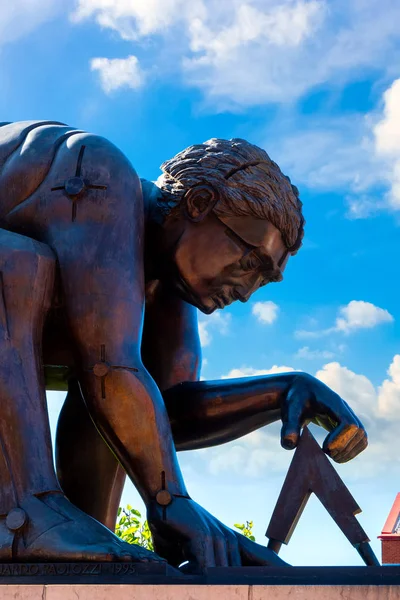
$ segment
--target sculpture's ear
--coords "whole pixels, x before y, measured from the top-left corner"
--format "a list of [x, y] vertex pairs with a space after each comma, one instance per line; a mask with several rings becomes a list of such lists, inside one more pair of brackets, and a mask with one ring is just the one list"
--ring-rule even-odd
[[191, 187], [186, 193], [184, 197], [184, 209], [186, 217], [193, 222], [200, 222], [208, 215], [220, 198], [218, 192], [212, 185], [206, 184], [198, 184], [198, 185]]

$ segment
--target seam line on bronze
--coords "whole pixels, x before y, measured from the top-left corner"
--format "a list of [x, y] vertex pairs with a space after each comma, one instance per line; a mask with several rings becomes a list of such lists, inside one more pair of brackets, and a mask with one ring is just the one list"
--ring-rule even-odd
[[43, 184], [51, 169], [58, 155], [59, 150], [65, 141], [70, 137], [77, 134], [84, 133], [83, 131], [73, 130], [66, 133], [58, 139], [55, 143], [54, 154], [51, 160], [47, 170], [38, 186], [25, 198], [10, 210], [6, 215], [7, 217], [14, 212], [22, 205], [32, 197]]

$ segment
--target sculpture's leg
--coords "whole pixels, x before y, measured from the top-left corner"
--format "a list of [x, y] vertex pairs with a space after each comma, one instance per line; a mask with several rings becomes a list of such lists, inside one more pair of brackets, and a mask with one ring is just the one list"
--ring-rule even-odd
[[126, 477], [125, 472], [93, 424], [82, 398], [80, 387], [76, 379], [69, 379], [67, 397], [60, 414], [57, 427], [56, 444], [56, 453], [57, 473], [62, 489], [69, 499], [78, 507], [113, 531], [115, 527], [118, 509]]
[[0, 393], [1, 399], [0, 420], [0, 504], [1, 558], [11, 558], [11, 548], [14, 541], [13, 527], [8, 527], [11, 521], [18, 524], [18, 517], [22, 524], [25, 518], [19, 507], [23, 507], [36, 494], [47, 491], [57, 491], [59, 487], [54, 473], [45, 396], [41, 388], [40, 359], [41, 331], [46, 310], [50, 304], [54, 271], [54, 258], [49, 248], [32, 240], [0, 229]]
[[159, 560], [156, 555], [123, 543], [107, 529], [72, 505], [61, 491], [55, 475], [41, 361], [41, 345], [43, 320], [52, 298], [55, 261], [52, 251], [47, 246], [20, 235], [0, 230], [0, 475], [0, 560], [42, 561], [51, 560], [63, 561], [74, 560], [124, 560], [128, 561]]

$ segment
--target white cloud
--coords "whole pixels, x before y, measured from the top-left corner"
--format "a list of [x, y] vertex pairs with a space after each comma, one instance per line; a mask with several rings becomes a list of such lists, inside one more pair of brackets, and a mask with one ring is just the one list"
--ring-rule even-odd
[[393, 360], [393, 361], [388, 370], [389, 379], [384, 381], [379, 389], [379, 412], [385, 417], [390, 419], [394, 415], [399, 415], [400, 411], [400, 355], [396, 355]]
[[375, 125], [374, 130], [375, 135], [377, 152], [383, 154], [391, 156], [398, 156], [400, 148], [400, 79], [396, 79], [384, 94], [384, 107], [382, 119]]
[[299, 67], [297, 56], [302, 53], [302, 47], [319, 28], [323, 20], [325, 3], [318, 0], [290, 0], [284, 5], [276, 0], [266, 4], [258, 0], [244, 4], [237, 2], [231, 3], [229, 11], [228, 3], [224, 1], [224, 19], [220, 10], [216, 19], [210, 9], [206, 18], [193, 20], [189, 26], [191, 56], [187, 55], [183, 63], [189, 83], [206, 91], [213, 100], [220, 99], [221, 103], [231, 102], [241, 105], [248, 105], [269, 101], [279, 101], [286, 100], [288, 70], [291, 72], [291, 95], [300, 95], [306, 86], [296, 75], [296, 71]]
[[300, 340], [307, 339], [316, 339], [322, 337], [327, 334], [332, 332], [332, 329], [322, 330], [313, 330], [311, 331], [303, 329], [299, 329], [294, 332], [294, 336], [295, 338]]
[[[309, 115], [299, 115], [279, 124], [280, 129], [268, 131], [260, 140], [261, 145], [266, 145], [271, 153], [284, 170], [290, 173], [293, 181], [305, 184], [311, 188], [322, 190], [346, 190], [345, 199], [348, 219], [362, 219], [371, 217], [382, 211], [400, 210], [400, 79], [396, 79], [383, 94], [380, 103], [380, 107], [367, 114], [358, 113], [332, 118]], [[388, 187], [390, 193], [384, 193]]]
[[[371, 217], [383, 211], [391, 211], [400, 209], [400, 93], [400, 79], [397, 79], [385, 92], [380, 103], [383, 107], [368, 113], [353, 113], [348, 115], [331, 117], [316, 115], [298, 115], [279, 123], [279, 129], [273, 127], [259, 138], [259, 144], [267, 147], [274, 158], [297, 184], [304, 184], [311, 188], [324, 191], [333, 190], [345, 190], [344, 196], [347, 209], [347, 219], [363, 219]], [[389, 186], [390, 193], [384, 193]]]
[[211, 342], [212, 337], [208, 331], [207, 322], [203, 321], [198, 323], [198, 328], [201, 346], [203, 347], [208, 346]]
[[291, 102], [315, 86], [334, 80], [339, 85], [354, 74], [372, 66], [386, 68], [388, 54], [398, 36], [398, 31], [392, 19], [400, 17], [400, 11], [391, 0], [360, 0], [351, 4], [344, 0], [326, 1], [309, 1], [289, 0], [285, 3], [275, 0], [266, 3], [261, 0], [254, 0], [244, 5], [240, 2], [230, 2], [230, 12], [227, 1], [223, 2], [224, 9], [218, 10], [214, 19], [210, 10], [206, 18], [191, 26], [192, 49], [200, 55], [186, 59], [185, 65], [191, 82], [205, 90], [214, 102], [218, 100], [244, 105], [249, 105], [271, 101]]
[[376, 198], [364, 194], [359, 197], [349, 196], [346, 198], [347, 206], [347, 210], [346, 217], [351, 220], [364, 219], [374, 216], [381, 211], [387, 210], [388, 206], [386, 201], [380, 197]]
[[277, 318], [279, 309], [278, 305], [271, 301], [266, 301], [264, 302], [257, 302], [253, 304], [252, 309], [252, 313], [257, 319], [260, 323], [269, 325], [275, 322]]
[[390, 440], [397, 439], [400, 422], [400, 355], [396, 355], [388, 371], [389, 377], [377, 389], [365, 375], [355, 373], [349, 369], [336, 363], [325, 365], [316, 375], [346, 400], [354, 411], [361, 419], [366, 427], [369, 437], [369, 447], [358, 460], [345, 466], [347, 475], [355, 478], [384, 477], [386, 472], [391, 472], [398, 476], [400, 467], [400, 458], [391, 451]]
[[61, 10], [62, 6], [57, 0], [12, 0], [12, 2], [4, 2], [1, 4], [0, 17], [0, 45], [15, 41], [27, 35], [43, 23], [55, 16], [55, 14]]
[[246, 460], [246, 450], [240, 445], [230, 445], [229, 448], [225, 447], [222, 451], [212, 457], [209, 464], [209, 469], [211, 474], [216, 475], [223, 471], [237, 472], [237, 470], [243, 468]]
[[327, 350], [312, 350], [307, 346], [303, 346], [295, 353], [295, 358], [302, 359], [310, 360], [325, 359], [331, 359], [335, 356], [334, 352]]
[[333, 362], [325, 365], [316, 373], [316, 377], [322, 381], [340, 395], [352, 408], [359, 418], [369, 424], [376, 412], [377, 408], [377, 397], [375, 388], [372, 383], [366, 376], [355, 373], [346, 367], [342, 366], [337, 362]]
[[[361, 195], [365, 196], [376, 186], [386, 184], [388, 171], [386, 162], [375, 153], [371, 119], [364, 114], [354, 113], [348, 116], [332, 117], [308, 115], [295, 117], [279, 123], [279, 129], [272, 129], [262, 136], [260, 144], [266, 146], [273, 157], [291, 177], [293, 181], [304, 184], [311, 188], [322, 190], [346, 189], [349, 203]], [[376, 202], [372, 196], [370, 203]]]
[[317, 27], [322, 15], [323, 3], [317, 0], [299, 1], [293, 4], [271, 6], [267, 9], [250, 4], [239, 4], [233, 14], [233, 22], [226, 27], [219, 23], [215, 29], [209, 28], [206, 23], [199, 18], [191, 22], [191, 49], [195, 52], [203, 52], [203, 63], [207, 61], [211, 64], [230, 59], [230, 55], [240, 47], [245, 47], [252, 42], [265, 43], [272, 46], [296, 47], [312, 34]]
[[273, 365], [270, 369], [257, 369], [250, 367], [244, 366], [240, 368], [233, 369], [227, 374], [222, 377], [222, 379], [228, 379], [244, 377], [248, 377], [266, 375], [277, 373], [281, 373], [295, 371], [292, 367]]
[[72, 17], [75, 22], [92, 19], [101, 27], [116, 32], [125, 40], [137, 40], [150, 35], [157, 35], [160, 41], [158, 54], [153, 60], [155, 65], [167, 53], [174, 52], [175, 60], [169, 61], [167, 77], [183, 66], [187, 82], [201, 89], [214, 107], [251, 105], [272, 102], [291, 103], [314, 87], [329, 82], [339, 87], [356, 73], [358, 77], [368, 69], [380, 69], [384, 71], [392, 64], [388, 57], [393, 56], [399, 36], [400, 6], [392, 0], [358, 0], [350, 3], [346, 0], [268, 0], [191, 0], [79, 0]]
[[391, 168], [390, 184], [391, 188], [388, 198], [389, 203], [392, 208], [396, 210], [400, 210], [400, 112], [400, 79], [396, 79], [386, 91], [383, 98], [384, 104], [382, 118], [376, 124], [374, 129], [376, 149], [377, 154], [386, 158]]
[[231, 320], [231, 313], [224, 313], [217, 311], [210, 315], [201, 319], [198, 324], [199, 333], [201, 346], [204, 347], [208, 346], [212, 342], [213, 334], [216, 332], [222, 335], [227, 335], [229, 332]]
[[372, 328], [380, 324], [385, 323], [393, 322], [394, 320], [393, 316], [385, 309], [380, 308], [369, 302], [353, 300], [347, 305], [339, 309], [339, 316], [336, 320], [335, 330], [347, 333], [358, 329], [367, 328]]
[[144, 84], [144, 75], [139, 65], [139, 62], [136, 56], [131, 55], [126, 58], [122, 59], [95, 58], [91, 60], [91, 70], [99, 72], [100, 81], [103, 89], [107, 94], [122, 87], [128, 87], [132, 89], [138, 89]]
[[202, 16], [204, 12], [203, 5], [201, 0], [162, 0], [78, 0], [77, 6], [72, 15], [72, 20], [78, 22], [87, 19], [93, 19], [103, 28], [107, 28], [116, 31], [125, 40], [134, 40], [152, 34], [163, 33], [178, 22], [183, 20], [188, 21], [197, 16]]
[[[101, 27], [117, 33], [122, 39], [149, 46], [148, 36], [152, 36], [152, 52], [145, 69], [148, 79], [163, 77], [169, 79], [183, 76], [185, 82], [200, 89], [211, 111], [240, 109], [245, 106], [278, 102], [295, 106], [297, 100], [320, 85], [339, 89], [356, 76], [358, 80], [375, 70], [385, 82], [396, 69], [400, 35], [397, 24], [400, 20], [400, 4], [390, 0], [285, 0], [246, 0], [116, 0], [79, 0], [71, 18], [76, 24], [90, 18]], [[285, 131], [280, 117], [277, 135], [272, 130], [255, 141], [267, 148], [295, 182], [319, 189], [344, 191], [348, 219], [364, 219], [386, 210], [400, 210], [399, 110], [400, 78], [384, 93], [382, 113], [356, 114], [329, 118], [307, 114], [303, 117], [295, 114]], [[136, 88], [143, 83], [143, 71], [127, 74], [124, 68], [120, 75], [101, 75], [104, 88], [109, 91], [123, 85]], [[34, 0], [19, 0], [18, 5], [35, 4]], [[13, 35], [6, 19], [5, 35]], [[108, 69], [112, 66], [102, 62], [98, 68]]]
[[273, 473], [284, 472], [287, 468], [292, 457], [292, 454], [282, 449], [279, 443], [279, 424], [274, 424], [265, 429], [256, 431], [236, 441], [208, 450], [202, 454], [203, 460], [207, 461], [208, 471], [213, 475], [219, 475], [225, 473], [235, 473], [241, 476], [245, 473], [247, 477], [254, 478], [263, 477], [267, 473]]
[[341, 307], [334, 326], [326, 329], [309, 331], [307, 330], [296, 330], [295, 337], [299, 339], [316, 339], [337, 332], [348, 334], [360, 329], [369, 329], [381, 324], [393, 322], [394, 318], [387, 310], [376, 306], [369, 302], [352, 300], [345, 306]]

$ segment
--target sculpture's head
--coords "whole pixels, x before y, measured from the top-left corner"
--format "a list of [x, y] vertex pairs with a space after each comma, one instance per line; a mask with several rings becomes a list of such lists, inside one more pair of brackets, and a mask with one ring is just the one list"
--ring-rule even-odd
[[241, 139], [212, 139], [203, 144], [190, 147], [162, 165], [163, 173], [156, 183], [162, 192], [158, 207], [165, 215], [164, 228], [173, 238], [174, 283], [181, 296], [207, 314], [236, 300], [246, 301], [261, 286], [282, 280], [282, 275], [290, 255], [295, 254], [301, 245], [304, 222], [297, 190], [263, 150]]

